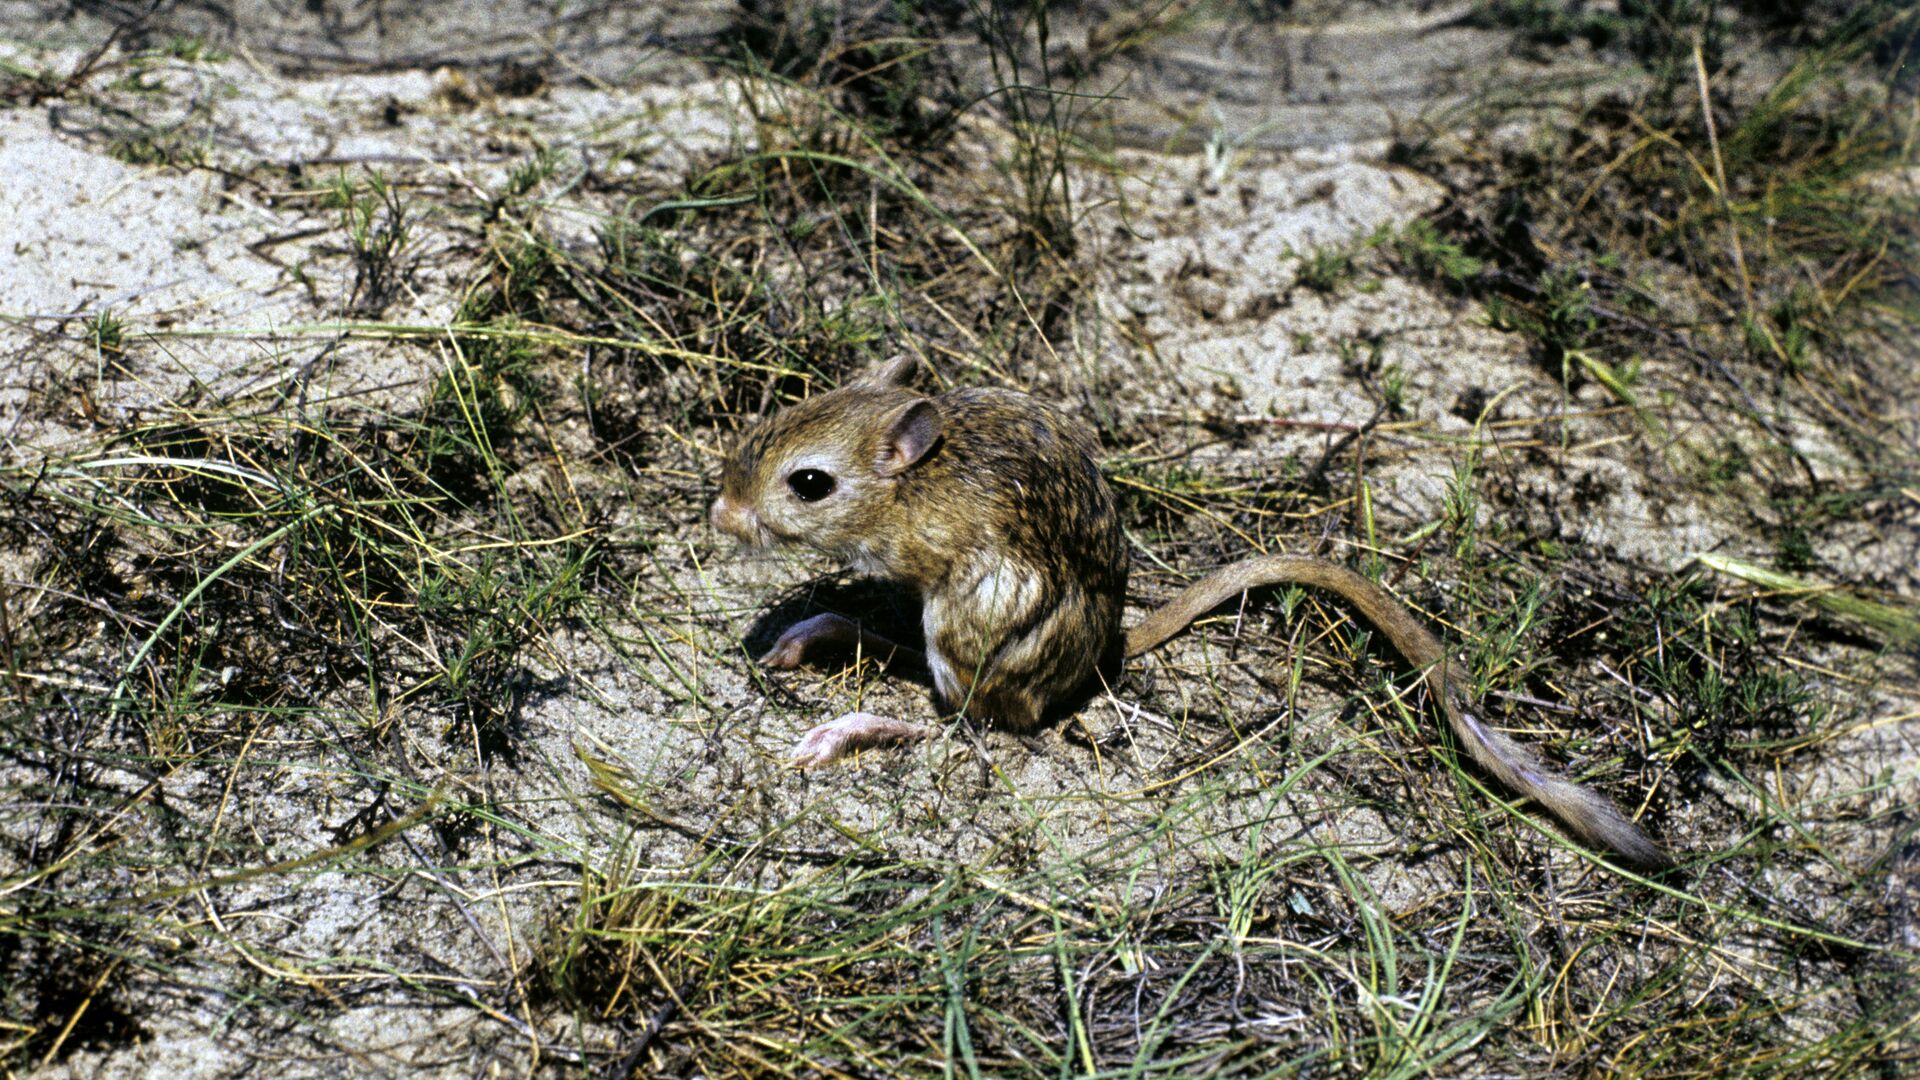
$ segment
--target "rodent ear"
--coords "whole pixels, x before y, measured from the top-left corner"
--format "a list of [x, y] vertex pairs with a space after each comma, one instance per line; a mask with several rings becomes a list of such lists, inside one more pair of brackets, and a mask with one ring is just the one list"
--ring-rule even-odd
[[862, 375], [858, 381], [867, 385], [879, 387], [904, 387], [910, 384], [918, 373], [919, 362], [917, 357], [909, 353], [903, 353], [892, 358]]
[[897, 476], [917, 464], [933, 447], [941, 435], [942, 419], [930, 399], [922, 398], [909, 403], [896, 412], [889, 422], [875, 464], [876, 471], [883, 477]]

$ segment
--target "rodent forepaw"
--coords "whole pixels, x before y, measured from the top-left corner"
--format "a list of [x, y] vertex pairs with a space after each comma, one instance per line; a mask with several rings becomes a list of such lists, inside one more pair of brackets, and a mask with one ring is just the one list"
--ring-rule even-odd
[[841, 615], [824, 613], [800, 621], [787, 628], [759, 661], [765, 668], [788, 669], [800, 666], [810, 648], [817, 644], [835, 646], [848, 645], [858, 640], [858, 626]]

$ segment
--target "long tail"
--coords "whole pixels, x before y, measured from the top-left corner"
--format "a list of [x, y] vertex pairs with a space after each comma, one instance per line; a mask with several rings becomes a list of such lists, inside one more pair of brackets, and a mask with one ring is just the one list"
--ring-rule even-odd
[[1484, 725], [1473, 714], [1465, 690], [1471, 681], [1446, 655], [1438, 639], [1390, 593], [1357, 573], [1322, 559], [1291, 556], [1258, 556], [1224, 567], [1188, 588], [1126, 633], [1126, 654], [1130, 658], [1153, 649], [1220, 604], [1250, 588], [1282, 584], [1301, 584], [1329, 590], [1342, 596], [1381, 630], [1407, 662], [1426, 670], [1426, 678], [1451, 727], [1473, 760], [1509, 788], [1543, 804], [1587, 844], [1610, 850], [1642, 868], [1657, 869], [1671, 865], [1669, 857], [1605, 798], [1553, 772], [1530, 750]]

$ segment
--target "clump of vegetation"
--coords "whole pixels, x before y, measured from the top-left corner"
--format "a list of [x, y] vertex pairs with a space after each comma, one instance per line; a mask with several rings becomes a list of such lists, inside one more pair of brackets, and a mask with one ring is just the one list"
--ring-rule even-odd
[[404, 285], [408, 271], [405, 253], [410, 234], [407, 205], [398, 189], [376, 170], [368, 170], [360, 181], [353, 180], [343, 171], [337, 174], [321, 203], [323, 207], [337, 211], [355, 270], [345, 307], [348, 313], [364, 317], [377, 317], [397, 296]]
[[1296, 280], [1301, 286], [1320, 293], [1331, 293], [1352, 279], [1358, 271], [1358, 264], [1352, 252], [1341, 248], [1319, 247], [1301, 258]]
[[958, 115], [962, 101], [954, 55], [945, 41], [961, 32], [970, 8], [959, 0], [922, 4], [886, 3], [849, 5], [811, 0], [791, 4], [777, 0], [748, 0], [740, 6], [730, 39], [737, 60], [751, 70], [763, 71], [832, 93], [834, 103], [878, 137], [916, 148], [937, 145]]
[[[1920, 241], [1899, 223], [1914, 219], [1914, 199], [1873, 177], [1911, 161], [1912, 123], [1895, 106], [1903, 92], [1873, 59], [1875, 46], [1913, 32], [1913, 12], [1899, 5], [1868, 4], [1833, 24], [1778, 78], [1754, 90], [1703, 54], [1683, 50], [1687, 64], [1654, 69], [1636, 100], [1612, 92], [1549, 121], [1548, 136], [1502, 153], [1475, 203], [1493, 213], [1446, 209], [1435, 223], [1455, 244], [1498, 268], [1480, 283], [1481, 294], [1500, 300], [1505, 322], [1542, 340], [1550, 360], [1598, 340], [1610, 344], [1652, 330], [1672, 348], [1708, 350], [1730, 359], [1735, 348], [1791, 374], [1811, 373], [1820, 358], [1821, 378], [1846, 387], [1846, 349], [1836, 346], [1853, 331], [1893, 333], [1911, 314], [1888, 292], [1915, 284]], [[1657, 23], [1683, 30], [1689, 17], [1712, 29], [1723, 24], [1708, 8], [1681, 5]]]
[[94, 349], [103, 353], [116, 353], [121, 351], [125, 336], [125, 322], [109, 307], [101, 310], [87, 320], [84, 332], [87, 340]]
[[1470, 25], [1515, 30], [1523, 34], [1533, 44], [1558, 48], [1579, 40], [1596, 49], [1614, 44], [1626, 34], [1630, 25], [1629, 18], [1617, 12], [1582, 3], [1569, 4], [1559, 0], [1481, 0], [1466, 17]]
[[1402, 262], [1416, 275], [1440, 282], [1450, 287], [1459, 288], [1469, 284], [1483, 271], [1482, 260], [1469, 254], [1461, 243], [1447, 238], [1429, 221], [1417, 220], [1408, 224], [1392, 242], [1392, 249]]
[[156, 165], [186, 169], [204, 164], [207, 159], [207, 144], [189, 131], [173, 129], [142, 128], [115, 136], [109, 148], [113, 157], [132, 165]]
[[176, 35], [168, 38], [156, 51], [160, 55], [189, 63], [219, 63], [231, 58], [229, 51], [196, 35]]
[[[437, 805], [400, 746], [423, 747], [468, 771], [520, 758], [519, 714], [540, 682], [535, 657], [560, 629], [584, 618], [604, 547], [583, 503], [512, 484], [552, 451], [525, 438], [527, 422], [552, 400], [541, 335], [516, 323], [544, 295], [525, 278], [546, 272], [546, 263], [525, 256], [485, 260], [455, 323], [432, 334], [448, 362], [415, 396], [383, 409], [305, 388], [326, 379], [327, 348], [297, 363], [272, 346], [210, 391], [197, 381], [135, 413], [87, 407], [98, 434], [0, 468], [0, 549], [36, 553], [0, 603], [8, 691], [0, 739], [10, 783], [57, 806], [9, 837], [8, 905], [0, 929], [0, 994], [17, 1023], [0, 1044], [0, 1062], [40, 1065], [140, 1038], [145, 1029], [122, 998], [127, 980], [174, 966], [183, 943], [170, 929], [178, 899], [214, 882], [322, 862], [344, 864], [436, 815]], [[253, 752], [265, 740], [329, 782], [337, 832], [315, 836], [313, 820], [232, 828], [157, 796], [213, 759], [241, 791], [267, 790], [280, 768]], [[311, 197], [337, 213], [361, 307], [397, 286], [407, 218], [395, 185], [375, 176], [362, 185], [343, 180]], [[83, 324], [81, 337], [121, 373], [140, 373], [167, 348], [107, 307]], [[447, 858], [465, 841], [458, 811], [435, 821]], [[55, 414], [58, 401], [33, 400], [30, 408]], [[405, 326], [368, 331], [400, 340]]]

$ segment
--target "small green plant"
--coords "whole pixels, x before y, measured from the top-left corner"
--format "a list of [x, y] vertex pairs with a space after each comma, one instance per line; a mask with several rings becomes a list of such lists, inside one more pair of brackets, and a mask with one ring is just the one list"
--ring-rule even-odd
[[196, 62], [217, 63], [225, 61], [230, 55], [227, 51], [211, 44], [197, 36], [187, 35], [170, 37], [159, 50], [162, 55], [190, 63]]
[[1720, 759], [1729, 770], [1760, 754], [1765, 761], [1777, 750], [1817, 737], [1827, 710], [1800, 673], [1771, 663], [1761, 641], [1761, 624], [1751, 602], [1728, 607], [1714, 603], [1706, 579], [1695, 577], [1650, 589], [1632, 637], [1647, 658], [1649, 684], [1669, 700], [1679, 714], [1674, 736], [1706, 759]]
[[1263, 134], [1275, 128], [1275, 123], [1262, 124], [1250, 129], [1236, 132], [1230, 128], [1228, 120], [1216, 103], [1208, 103], [1214, 120], [1203, 149], [1207, 177], [1210, 184], [1217, 186], [1225, 183], [1249, 152], [1248, 147]]
[[506, 199], [516, 199], [526, 195], [553, 176], [558, 164], [558, 154], [548, 147], [542, 147], [529, 159], [515, 166], [508, 174], [504, 195]]
[[1444, 238], [1432, 222], [1420, 219], [1407, 224], [1392, 242], [1393, 249], [1400, 259], [1419, 275], [1455, 287], [1463, 285], [1481, 273], [1484, 265], [1480, 259], [1468, 255], [1460, 243]]
[[1331, 293], [1353, 278], [1357, 271], [1357, 262], [1349, 250], [1333, 247], [1316, 247], [1308, 254], [1301, 257], [1295, 280], [1301, 285], [1316, 292]]
[[409, 212], [397, 189], [379, 171], [369, 169], [362, 184], [352, 180], [344, 170], [337, 174], [321, 205], [338, 210], [355, 271], [345, 308], [350, 314], [369, 317], [378, 315], [390, 304], [404, 282], [408, 268], [402, 257], [410, 238]]
[[109, 154], [130, 165], [159, 165], [180, 168], [193, 168], [205, 163], [208, 149], [206, 142], [178, 129], [144, 128], [117, 136], [109, 145]]
[[1471, 453], [1456, 462], [1444, 496], [1443, 519], [1446, 529], [1454, 535], [1454, 553], [1456, 558], [1466, 559], [1473, 551], [1478, 533], [1479, 502], [1475, 481], [1476, 463]]
[[895, 299], [887, 294], [867, 294], [822, 314], [817, 327], [828, 349], [853, 350], [880, 342], [885, 335], [887, 314], [894, 309]]
[[1346, 369], [1356, 375], [1372, 375], [1380, 371], [1385, 344], [1379, 336], [1370, 334], [1340, 339], [1336, 346], [1336, 352]]
[[1396, 416], [1404, 414], [1406, 402], [1406, 391], [1408, 383], [1408, 373], [1399, 363], [1388, 363], [1381, 372], [1379, 383], [1382, 402], [1390, 413]]
[[1776, 564], [1780, 570], [1792, 573], [1800, 573], [1813, 569], [1816, 564], [1816, 557], [1811, 536], [1805, 527], [1794, 521], [1783, 528], [1777, 542], [1776, 555]]
[[124, 322], [109, 308], [104, 308], [86, 321], [84, 332], [89, 343], [96, 351], [117, 353], [122, 351], [125, 328]]
[[1811, 320], [1809, 309], [1812, 302], [1805, 287], [1798, 287], [1764, 313], [1743, 313], [1739, 319], [1749, 354], [1755, 358], [1778, 361], [1790, 374], [1805, 374], [1810, 368]]
[[1476, 628], [1472, 669], [1479, 675], [1490, 678], [1504, 673], [1517, 666], [1524, 669], [1540, 651], [1533, 639], [1544, 618], [1543, 612], [1548, 596], [1546, 582], [1529, 576], [1522, 584], [1520, 595], [1494, 618]]
[[165, 84], [147, 65], [136, 63], [129, 66], [127, 70], [107, 84], [108, 92], [146, 95], [160, 93], [166, 89]]
[[1543, 275], [1540, 282], [1542, 317], [1539, 334], [1549, 354], [1562, 356], [1585, 349], [1596, 328], [1597, 320], [1592, 311], [1592, 290], [1584, 277], [1576, 268], [1562, 268]]
[[1748, 452], [1737, 443], [1727, 443], [1720, 451], [1704, 453], [1701, 458], [1701, 480], [1711, 488], [1722, 488], [1737, 481], [1748, 473], [1752, 463]]

